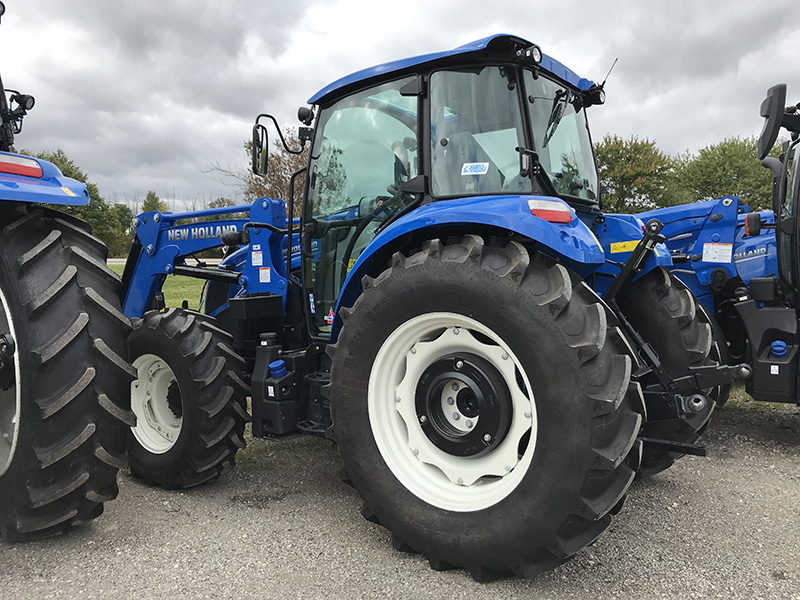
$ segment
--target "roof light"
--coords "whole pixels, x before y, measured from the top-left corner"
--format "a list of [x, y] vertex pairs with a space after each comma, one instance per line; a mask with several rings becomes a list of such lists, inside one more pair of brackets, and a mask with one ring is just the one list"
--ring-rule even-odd
[[0, 154], [0, 173], [40, 178], [44, 175], [40, 164], [34, 159], [19, 156], [4, 154]]
[[570, 223], [572, 220], [572, 213], [568, 205], [558, 200], [529, 199], [528, 204], [531, 214], [552, 223]]
[[526, 51], [526, 55], [530, 57], [535, 64], [540, 64], [542, 60], [542, 53], [540, 48], [535, 45], [531, 45]]

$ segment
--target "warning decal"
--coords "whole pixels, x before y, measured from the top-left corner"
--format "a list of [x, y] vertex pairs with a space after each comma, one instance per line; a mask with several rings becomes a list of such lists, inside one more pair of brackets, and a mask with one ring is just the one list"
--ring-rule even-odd
[[704, 262], [715, 263], [727, 263], [731, 262], [733, 253], [733, 244], [727, 243], [703, 243], [703, 250], [702, 259]]

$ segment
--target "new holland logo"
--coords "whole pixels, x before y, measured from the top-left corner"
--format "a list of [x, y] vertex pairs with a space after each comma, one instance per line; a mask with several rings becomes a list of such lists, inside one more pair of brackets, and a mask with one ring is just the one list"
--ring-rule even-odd
[[239, 231], [235, 225], [226, 225], [222, 226], [199, 226], [177, 229], [168, 230], [168, 240], [173, 241], [192, 240], [218, 238], [224, 233]]
[[735, 261], [740, 261], [748, 259], [753, 258], [767, 254], [767, 247], [759, 247], [746, 251], [735, 253], [733, 257]]

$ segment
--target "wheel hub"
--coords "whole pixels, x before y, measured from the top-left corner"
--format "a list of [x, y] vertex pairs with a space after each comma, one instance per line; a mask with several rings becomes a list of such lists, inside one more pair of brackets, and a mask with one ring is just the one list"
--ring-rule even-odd
[[472, 318], [449, 312], [423, 313], [399, 325], [380, 347], [371, 370], [368, 395], [370, 422], [375, 441], [388, 467], [409, 491], [432, 505], [455, 511], [473, 511], [495, 504], [508, 495], [522, 480], [535, 452], [537, 424], [532, 386], [519, 360], [496, 332]]
[[137, 418], [137, 424], [132, 430], [135, 437], [146, 450], [155, 454], [167, 452], [177, 441], [182, 425], [182, 406], [180, 390], [174, 373], [164, 360], [154, 355], [146, 354], [137, 358], [133, 364], [140, 376], [131, 384], [131, 399], [132, 409]]
[[419, 380], [415, 395], [415, 404], [421, 428], [430, 441], [441, 450], [455, 456], [478, 456], [501, 444], [510, 428], [512, 407], [509, 391], [499, 371], [488, 361], [470, 352], [445, 355], [432, 363], [423, 373]]

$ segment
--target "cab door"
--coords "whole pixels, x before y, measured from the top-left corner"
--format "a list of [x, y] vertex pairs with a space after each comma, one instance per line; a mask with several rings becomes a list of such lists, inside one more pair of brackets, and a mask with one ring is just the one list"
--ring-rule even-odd
[[310, 333], [313, 338], [329, 338], [341, 289], [346, 278], [359, 256], [376, 235], [381, 225], [414, 198], [400, 192], [400, 186], [419, 174], [417, 126], [418, 98], [401, 94], [402, 87], [415, 80], [411, 77], [380, 85], [345, 97], [320, 111], [309, 166], [303, 217], [303, 282]]

